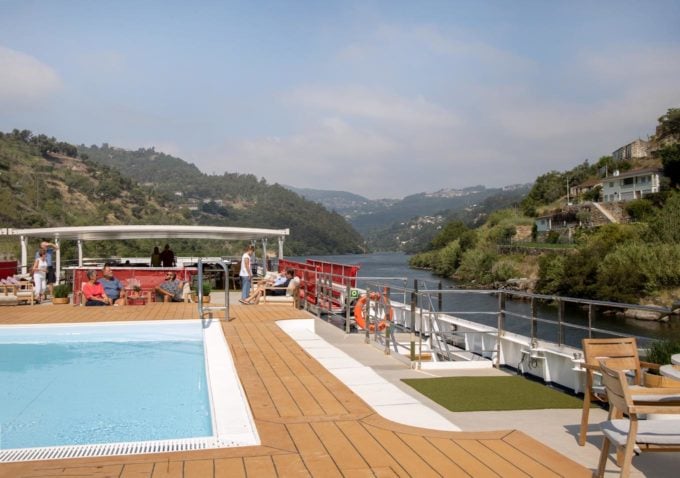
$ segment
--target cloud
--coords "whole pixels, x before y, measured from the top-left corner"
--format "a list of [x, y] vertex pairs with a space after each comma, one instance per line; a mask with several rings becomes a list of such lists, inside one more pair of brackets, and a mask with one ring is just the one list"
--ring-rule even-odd
[[359, 86], [347, 87], [307, 87], [298, 89], [288, 96], [289, 101], [301, 108], [309, 108], [329, 112], [335, 115], [341, 115], [378, 121], [382, 123], [400, 123], [412, 126], [445, 128], [455, 126], [461, 122], [453, 113], [421, 97], [409, 98], [402, 97], [382, 91]]
[[58, 74], [53, 68], [33, 57], [21, 52], [0, 46], [0, 104], [9, 107], [27, 107], [36, 106], [62, 88], [62, 82]]
[[120, 75], [126, 71], [126, 56], [121, 52], [113, 50], [101, 50], [81, 54], [75, 59], [84, 71], [96, 73], [98, 76], [105, 75]]

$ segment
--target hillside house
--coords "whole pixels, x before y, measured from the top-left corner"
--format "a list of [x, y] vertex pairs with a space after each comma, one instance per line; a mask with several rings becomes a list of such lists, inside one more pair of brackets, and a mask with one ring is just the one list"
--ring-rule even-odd
[[603, 187], [603, 179], [594, 178], [593, 179], [589, 179], [582, 183], [575, 186], [570, 186], [570, 194], [571, 198], [573, 198], [576, 203], [583, 199], [583, 195], [589, 192], [598, 187]]
[[615, 161], [626, 161], [636, 159], [642, 159], [649, 156], [649, 142], [639, 139], [617, 149], [617, 150], [612, 153], [612, 156]]
[[614, 175], [603, 179], [603, 187], [601, 196], [605, 202], [612, 202], [625, 201], [642, 198], [646, 195], [658, 192], [660, 185], [661, 170], [654, 168], [646, 168], [644, 169], [634, 170], [619, 174], [615, 171]]

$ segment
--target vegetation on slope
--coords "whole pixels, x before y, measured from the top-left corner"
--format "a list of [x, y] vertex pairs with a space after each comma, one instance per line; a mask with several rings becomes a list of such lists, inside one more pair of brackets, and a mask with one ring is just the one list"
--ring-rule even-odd
[[521, 253], [521, 248], [511, 248], [510, 253], [498, 246], [509, 245], [519, 228], [532, 224], [536, 215], [564, 198], [568, 179], [576, 184], [596, 176], [601, 169], [640, 167], [633, 163], [612, 163], [611, 157], [603, 157], [592, 167], [586, 162], [569, 171], [561, 173], [553, 171], [540, 176], [521, 206], [521, 211], [514, 209], [496, 212], [478, 229], [470, 229], [462, 222], [451, 222], [430, 242], [429, 251], [413, 256], [411, 266], [430, 268], [437, 274], [480, 286], [491, 286], [496, 282], [519, 277], [537, 279], [536, 291], [540, 293], [635, 303], [652, 302], [668, 305], [676, 299], [680, 286], [680, 148], [680, 110], [672, 109], [661, 117], [656, 139], [662, 146], [657, 153], [666, 177], [660, 193], [627, 203], [626, 209], [634, 224], [610, 224], [592, 229], [578, 229], [572, 248], [546, 252], [538, 256]]
[[[29, 131], [15, 131], [0, 135], [0, 223], [5, 227], [23, 228], [38, 227], [113, 224], [190, 224], [274, 228], [290, 228], [291, 234], [285, 244], [285, 253], [290, 255], [359, 252], [362, 238], [338, 214], [330, 213], [318, 204], [307, 201], [277, 185], [272, 186], [250, 175], [226, 174], [222, 176], [207, 176], [191, 165], [177, 158], [155, 153], [154, 149], [131, 152], [108, 147], [79, 149], [44, 135], [35, 136]], [[174, 250], [186, 254], [201, 254], [205, 252], [229, 254], [240, 252], [241, 244], [204, 244], [188, 241], [175, 241]], [[153, 243], [88, 243], [88, 253], [102, 256], [151, 250]], [[177, 191], [187, 192], [180, 197], [173, 193]]]

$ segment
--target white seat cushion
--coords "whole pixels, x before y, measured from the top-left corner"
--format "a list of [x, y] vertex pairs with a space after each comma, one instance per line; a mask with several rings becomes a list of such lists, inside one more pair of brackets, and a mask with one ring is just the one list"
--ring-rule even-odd
[[[675, 419], [669, 420], [642, 420], [638, 421], [638, 432], [636, 438], [636, 443], [641, 444], [670, 445], [680, 445], [680, 419]], [[620, 446], [625, 445], [628, 433], [630, 422], [627, 418], [603, 422], [600, 426], [604, 434], [614, 443]]]

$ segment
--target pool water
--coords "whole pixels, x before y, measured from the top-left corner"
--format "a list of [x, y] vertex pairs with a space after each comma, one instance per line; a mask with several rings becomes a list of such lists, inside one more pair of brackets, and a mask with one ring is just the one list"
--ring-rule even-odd
[[166, 324], [151, 329], [127, 325], [125, 335], [116, 326], [89, 325], [18, 328], [0, 332], [0, 450], [5, 449], [171, 439], [209, 436], [213, 434], [210, 400], [206, 377], [206, 369], [201, 324], [196, 322], [172, 327]]

